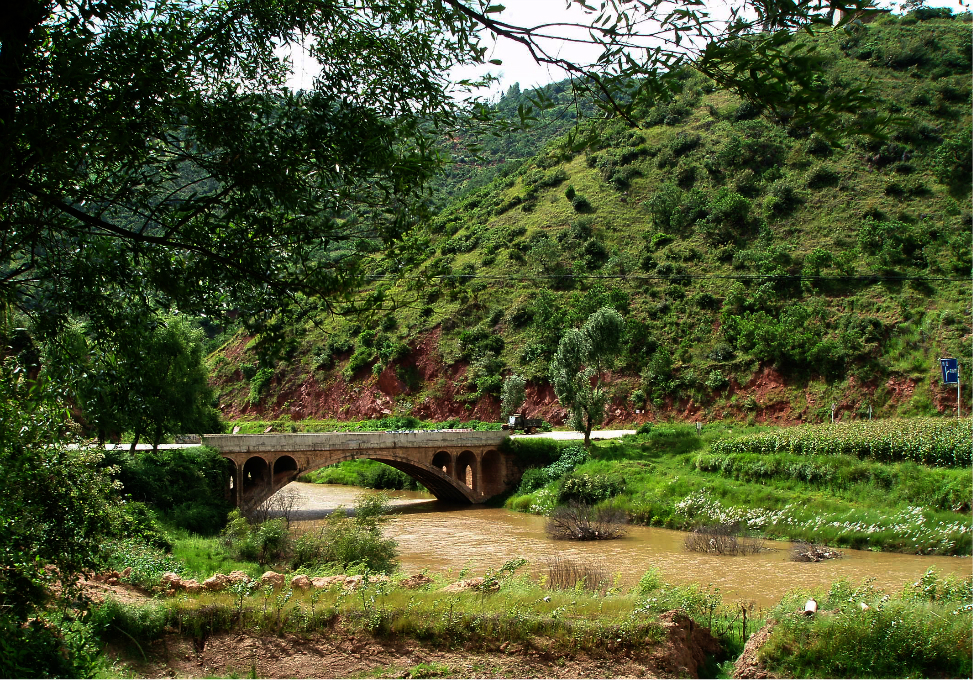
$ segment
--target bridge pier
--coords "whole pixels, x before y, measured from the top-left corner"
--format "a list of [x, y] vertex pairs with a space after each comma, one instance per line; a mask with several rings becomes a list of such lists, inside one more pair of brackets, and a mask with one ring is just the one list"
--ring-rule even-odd
[[427, 431], [402, 433], [342, 433], [231, 435], [205, 435], [204, 444], [216, 448], [235, 465], [226, 496], [238, 507], [258, 505], [302, 474], [345, 460], [368, 458], [385, 463], [404, 472], [420, 482], [438, 499], [456, 503], [480, 503], [518, 484], [523, 470], [514, 456], [500, 451], [508, 432]]

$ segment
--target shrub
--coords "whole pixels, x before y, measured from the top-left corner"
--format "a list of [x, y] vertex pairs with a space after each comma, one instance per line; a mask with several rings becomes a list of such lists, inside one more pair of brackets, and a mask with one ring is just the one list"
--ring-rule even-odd
[[973, 642], [971, 619], [973, 603], [968, 597], [954, 602], [927, 601], [910, 597], [892, 598], [867, 584], [855, 588], [842, 580], [834, 584], [818, 607], [830, 611], [830, 616], [805, 617], [794, 611], [798, 603], [791, 599], [785, 600], [772, 614], [778, 623], [761, 652], [769, 670], [777, 675], [791, 677], [969, 677], [973, 668], [969, 651]]
[[233, 559], [243, 561], [256, 561], [262, 564], [276, 563], [282, 561], [290, 551], [290, 541], [285, 521], [281, 519], [272, 519], [254, 526], [236, 509], [230, 513], [228, 522], [221, 535], [222, 541], [228, 553]]
[[609, 505], [593, 509], [590, 505], [572, 503], [556, 507], [549, 517], [546, 526], [546, 531], [551, 538], [566, 540], [606, 540], [619, 538], [625, 535], [625, 512]]
[[579, 213], [588, 213], [593, 211], [593, 207], [589, 201], [584, 195], [576, 194], [571, 200], [572, 205], [574, 210]]
[[624, 479], [617, 475], [610, 475], [586, 474], [572, 474], [566, 475], [559, 484], [558, 503], [576, 503], [594, 505], [602, 501], [607, 500], [621, 493], [625, 487]]
[[833, 186], [837, 184], [840, 178], [839, 173], [829, 166], [822, 165], [818, 165], [809, 170], [806, 176], [806, 182], [808, 187], [813, 189]]
[[709, 203], [708, 208], [709, 216], [703, 229], [704, 234], [711, 240], [718, 243], [725, 243], [732, 242], [750, 232], [750, 218], [751, 202], [740, 194], [725, 188], [721, 188], [714, 194]]
[[359, 569], [392, 574], [397, 565], [397, 545], [395, 541], [384, 537], [379, 528], [381, 519], [388, 507], [387, 499], [363, 496], [356, 503], [356, 515], [350, 519], [342, 512], [333, 512], [323, 527], [316, 531], [308, 531], [296, 539], [292, 561], [292, 567], [313, 569], [328, 565], [347, 572]]
[[254, 404], [258, 403], [274, 375], [273, 369], [267, 368], [259, 368], [250, 380], [250, 391], [248, 397], [249, 404]]
[[517, 491], [517, 495], [526, 495], [546, 486], [550, 481], [546, 471], [541, 468], [530, 468], [523, 473], [520, 484]]
[[790, 212], [800, 203], [800, 199], [792, 186], [784, 180], [779, 179], [773, 182], [764, 201], [764, 205], [765, 211], [769, 214], [777, 216], [783, 216]]
[[969, 185], [973, 166], [973, 135], [968, 130], [950, 139], [945, 140], [935, 152], [933, 158], [933, 166], [936, 177], [945, 184]]
[[176, 526], [200, 533], [213, 534], [219, 531], [230, 508], [224, 497], [230, 463], [215, 450], [207, 447], [140, 452], [136, 457], [128, 451], [107, 451], [103, 464], [118, 467], [117, 478], [130, 502], [120, 507], [122, 514], [131, 513], [124, 520], [127, 529], [135, 529], [150, 543], [155, 541], [148, 533], [160, 531], [140, 503], [150, 506], [168, 517]]
[[730, 524], [715, 525], [698, 527], [686, 536], [684, 543], [686, 549], [692, 552], [700, 552], [712, 554], [733, 556], [755, 554], [765, 550], [763, 544], [758, 540], [740, 536], [738, 526]]

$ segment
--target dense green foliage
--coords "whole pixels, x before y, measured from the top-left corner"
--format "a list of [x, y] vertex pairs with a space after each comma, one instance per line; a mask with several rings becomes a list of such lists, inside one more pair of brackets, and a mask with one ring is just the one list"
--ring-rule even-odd
[[423, 420], [409, 416], [390, 416], [380, 419], [355, 421], [351, 420], [317, 420], [311, 419], [296, 421], [285, 418], [271, 421], [261, 420], [243, 420], [233, 421], [228, 425], [239, 429], [240, 434], [255, 434], [265, 432], [268, 427], [277, 432], [342, 432], [365, 431], [397, 431], [451, 429], [469, 429], [478, 431], [497, 430], [501, 429], [501, 424], [474, 420], [466, 421], [455, 419], [438, 422]]
[[117, 466], [117, 479], [121, 482], [123, 494], [129, 499], [148, 504], [164, 516], [175, 526], [202, 534], [216, 534], [225, 524], [230, 505], [225, 496], [231, 464], [214, 449], [202, 447], [132, 453], [115, 449], [106, 453], [105, 463]]
[[0, 364], [0, 502], [0, 675], [7, 677], [38, 677], [44, 675], [75, 677], [88, 674], [95, 649], [89, 632], [66, 606], [77, 594], [77, 575], [98, 565], [100, 541], [118, 534], [126, 522], [125, 514], [113, 503], [112, 479], [100, 465], [101, 453], [83, 446], [69, 430], [68, 411], [61, 405], [63, 397], [47, 380], [33, 378], [10, 357]]
[[800, 596], [787, 598], [773, 612], [777, 625], [760, 654], [770, 671], [785, 677], [806, 678], [832, 677], [885, 678], [969, 677], [973, 669], [970, 652], [973, 645], [973, 579], [942, 578], [931, 570], [895, 598], [866, 584], [856, 587], [846, 582], [836, 582], [818, 606], [829, 614], [808, 618], [798, 611]]
[[814, 456], [841, 455], [888, 462], [908, 460], [927, 465], [969, 467], [971, 463], [971, 443], [973, 439], [973, 420], [963, 419], [923, 418], [925, 419], [865, 421], [786, 428], [715, 442], [711, 447], [712, 452], [719, 454], [742, 453], [785, 453]]
[[[732, 427], [705, 426], [701, 437], [692, 426], [658, 424], [620, 442], [594, 443], [587, 458], [553, 476], [548, 473], [556, 467], [527, 469], [518, 492], [506, 500], [506, 508], [542, 514], [582, 493], [592, 502], [607, 503], [626, 512], [631, 522], [688, 530], [700, 525], [731, 524], [753, 534], [785, 540], [800, 540], [842, 547], [967, 556], [973, 549], [973, 527], [969, 515], [973, 486], [969, 466], [953, 468], [932, 467], [909, 461], [877, 461], [844, 454], [797, 455], [785, 451], [760, 453], [717, 453], [718, 446], [735, 439]], [[744, 435], [773, 437], [782, 427]], [[508, 445], [515, 452], [528, 442], [517, 439]], [[872, 428], [882, 430], [881, 422], [875, 421]]]
[[184, 316], [130, 318], [124, 328], [116, 329], [111, 339], [98, 338], [89, 333], [89, 324], [72, 323], [46, 345], [42, 359], [45, 371], [60, 383], [71, 388], [87, 430], [102, 441], [110, 439], [117, 441], [123, 432], [130, 432], [134, 443], [144, 436], [156, 446], [172, 434], [207, 433], [220, 432], [222, 428], [203, 357], [204, 331], [194, 327]]
[[333, 570], [348, 573], [361, 571], [391, 573], [397, 568], [396, 542], [382, 535], [381, 525], [388, 519], [390, 507], [387, 497], [380, 495], [360, 495], [350, 518], [341, 508], [331, 513], [322, 527], [297, 533], [290, 531], [286, 519], [271, 519], [255, 524], [235, 510], [230, 514], [229, 521], [221, 536], [227, 554], [233, 559], [308, 571]]
[[[674, 101], [641, 110], [637, 128], [603, 120], [584, 125], [574, 137], [553, 139], [534, 157], [442, 209], [422, 239], [425, 254], [417, 266], [436, 286], [416, 291], [411, 282], [382, 289], [385, 294], [410, 303], [371, 321], [321, 319], [322, 331], [303, 324], [287, 327], [296, 351], [289, 360], [272, 363], [281, 392], [313, 376], [320, 384], [338, 378], [368, 330], [373, 348], [407, 346], [412, 352], [390, 361], [369, 354], [362, 367], [392, 368], [410, 390], [396, 399], [403, 413], [443, 393], [443, 381], [453, 380], [474, 400], [497, 394], [500, 377], [514, 372], [534, 384], [549, 382], [549, 366], [563, 334], [606, 305], [625, 315], [627, 338], [609, 395], [611, 406], [666, 411], [693, 401], [705, 420], [748, 419], [784, 411], [808, 422], [827, 420], [831, 401], [847, 415], [928, 415], [951, 407], [935, 380], [938, 356], [958, 356], [963, 375], [970, 373], [969, 307], [960, 303], [971, 284], [969, 182], [959, 181], [970, 140], [969, 14], [954, 16], [887, 16], [828, 35], [797, 38], [825, 61], [813, 74], [821, 91], [834, 94], [871, 86], [878, 96], [873, 120], [894, 119], [884, 139], [852, 134], [839, 146], [785, 118], [762, 115], [759, 107], [686, 70], [671, 75], [680, 88]], [[466, 379], [416, 380], [416, 347], [435, 332], [444, 364], [470, 364]], [[248, 359], [213, 359], [224, 402], [242, 403], [250, 392], [237, 373]], [[766, 368], [779, 374], [789, 389], [765, 399], [733, 397]], [[584, 196], [591, 212], [577, 213], [572, 200]], [[349, 380], [358, 382], [368, 374], [358, 368]], [[908, 392], [896, 388], [903, 380], [916, 387]]]

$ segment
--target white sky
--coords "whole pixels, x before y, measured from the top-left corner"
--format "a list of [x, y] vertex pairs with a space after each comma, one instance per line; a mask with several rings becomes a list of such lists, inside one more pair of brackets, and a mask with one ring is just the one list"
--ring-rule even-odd
[[[454, 69], [451, 74], [454, 81], [464, 78], [472, 79], [489, 72], [499, 78], [499, 83], [491, 90], [495, 93], [504, 92], [516, 82], [524, 90], [562, 80], [567, 77], [566, 73], [554, 67], [537, 64], [523, 46], [502, 37], [494, 43], [486, 34], [484, 45], [489, 47], [486, 59], [501, 59], [502, 65], [487, 65], [475, 68]], [[506, 8], [503, 13], [492, 15], [507, 23], [522, 26], [533, 26], [558, 21], [572, 21], [583, 24], [586, 20], [586, 14], [578, 7], [566, 8], [567, 0], [496, 0], [498, 4], [505, 4]], [[316, 64], [304, 55], [294, 54], [295, 75], [289, 82], [292, 88], [309, 87], [314, 75], [317, 71]], [[599, 51], [596, 47], [573, 44], [562, 44], [559, 54], [577, 62], [586, 62], [597, 57]], [[949, 7], [956, 13], [969, 10], [969, 0], [925, 0], [928, 7]], [[879, 6], [892, 8], [898, 12], [902, 0], [878, 0]], [[717, 5], [724, 6], [726, 0], [707, 0], [714, 13]]]

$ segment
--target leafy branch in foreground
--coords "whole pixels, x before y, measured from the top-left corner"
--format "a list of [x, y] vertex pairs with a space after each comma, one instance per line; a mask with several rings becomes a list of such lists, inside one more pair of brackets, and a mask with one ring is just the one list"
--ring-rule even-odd
[[[583, 18], [522, 27], [500, 20], [500, 7], [481, 0], [408, 0], [391, 4], [362, 0], [324, 6], [295, 0], [209, 3], [180, 0], [108, 2], [26, 0], [0, 29], [0, 301], [30, 316], [43, 333], [55, 333], [71, 316], [86, 315], [102, 333], [118, 327], [128, 307], [269, 322], [283, 311], [337, 310], [360, 290], [370, 269], [397, 274], [408, 270], [423, 239], [411, 236], [428, 215], [426, 187], [444, 161], [437, 140], [469, 122], [492, 124], [484, 97], [457, 98], [456, 93], [475, 89], [477, 82], [452, 83], [445, 75], [456, 65], [488, 65], [487, 33], [525, 45], [534, 60], [567, 70], [579, 95], [590, 94], [610, 114], [633, 121], [632, 111], [679, 90], [678, 71], [688, 63], [795, 125], [834, 129], [828, 116], [860, 105], [858, 95], [821, 92], [812, 79], [821, 63], [792, 45], [792, 32], [822, 25], [839, 9], [845, 23], [865, 2], [739, 2], [722, 19], [698, 3], [571, 3]], [[294, 92], [285, 83], [295, 67], [277, 48], [304, 45], [320, 68], [310, 90]], [[600, 56], [587, 63], [560, 56], [581, 42], [600, 48]], [[378, 288], [364, 295], [362, 304], [385, 304], [386, 296]]]

